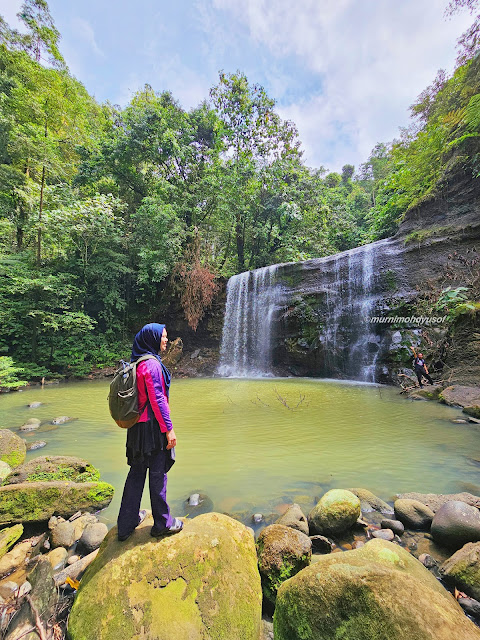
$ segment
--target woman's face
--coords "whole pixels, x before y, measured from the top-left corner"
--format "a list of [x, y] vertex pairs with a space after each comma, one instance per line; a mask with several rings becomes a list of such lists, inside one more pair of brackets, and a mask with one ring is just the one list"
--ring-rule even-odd
[[160, 348], [160, 352], [162, 352], [166, 351], [167, 347], [168, 340], [167, 336], [167, 332], [165, 328], [164, 328], [162, 333], [161, 340]]

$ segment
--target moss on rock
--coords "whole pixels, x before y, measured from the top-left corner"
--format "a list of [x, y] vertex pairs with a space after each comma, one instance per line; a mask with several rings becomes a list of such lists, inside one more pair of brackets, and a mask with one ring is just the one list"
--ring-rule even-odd
[[264, 595], [270, 603], [274, 604], [278, 589], [282, 583], [310, 564], [312, 549], [312, 543], [307, 535], [297, 530], [281, 524], [273, 524], [262, 530], [257, 542], [258, 561]]
[[335, 489], [326, 492], [309, 514], [308, 519], [310, 526], [316, 533], [321, 534], [334, 535], [344, 532], [353, 526], [361, 514], [360, 499], [350, 491], [346, 490]]
[[24, 462], [26, 455], [26, 444], [18, 435], [7, 429], [0, 429], [0, 460], [7, 463], [13, 469]]
[[175, 640], [225, 640], [230, 637], [245, 640], [258, 640], [261, 626], [261, 588], [253, 537], [244, 525], [227, 516], [214, 513], [201, 515], [186, 523], [182, 532], [174, 536], [153, 539], [150, 535], [151, 515], [146, 519], [126, 542], [118, 543], [116, 529], [111, 530], [103, 542], [98, 555], [83, 577], [69, 620], [68, 637], [72, 640], [172, 640], [174, 631]]
[[34, 522], [45, 521], [55, 514], [69, 517], [79, 510], [98, 510], [106, 507], [113, 497], [114, 489], [112, 485], [103, 482], [89, 483], [57, 482], [27, 482], [0, 487], [0, 525], [18, 522]]
[[459, 550], [443, 563], [440, 569], [442, 575], [472, 597], [478, 600], [480, 599], [480, 542], [470, 543], [466, 544]]
[[100, 474], [98, 470], [86, 460], [77, 457], [69, 456], [39, 456], [21, 465], [8, 475], [3, 484], [5, 485], [26, 482], [42, 482], [61, 481], [84, 482], [94, 482], [99, 480]]
[[281, 586], [278, 592], [274, 620], [275, 640], [390, 640], [394, 638], [407, 638], [411, 640], [449, 640], [460, 637], [464, 640], [480, 640], [480, 631], [464, 614], [460, 606], [427, 569], [404, 549], [387, 541], [377, 539], [369, 542], [361, 549], [320, 557], [318, 562], [303, 570]]
[[17, 524], [11, 527], [0, 530], [0, 558], [2, 558], [18, 539], [22, 536], [23, 532], [23, 524]]

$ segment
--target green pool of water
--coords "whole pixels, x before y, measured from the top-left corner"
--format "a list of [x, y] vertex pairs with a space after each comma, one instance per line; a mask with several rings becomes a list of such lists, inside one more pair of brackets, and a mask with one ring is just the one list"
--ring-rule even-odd
[[[250, 380], [226, 379], [173, 380], [171, 395], [171, 412], [178, 440], [177, 461], [169, 474], [168, 497], [175, 515], [184, 515], [184, 499], [193, 492], [207, 493], [213, 501], [215, 510], [223, 512], [276, 512], [285, 503], [298, 500], [306, 510], [320, 494], [331, 488], [363, 487], [390, 501], [396, 492], [414, 491], [442, 493], [467, 490], [480, 492], [480, 467], [472, 458], [480, 457], [480, 428], [472, 424], [453, 424], [450, 419], [461, 416], [460, 411], [432, 402], [415, 402], [404, 399], [394, 388], [320, 380], [295, 378]], [[101, 470], [102, 478], [116, 486], [115, 498], [101, 518], [109, 524], [115, 523], [127, 470], [125, 455], [125, 432], [117, 427], [110, 418], [107, 405], [108, 381], [86, 381], [31, 389], [0, 396], [0, 427], [15, 430], [31, 416], [45, 421], [40, 429], [24, 436], [29, 441], [42, 439], [49, 443], [45, 448], [27, 454], [28, 458], [50, 454], [83, 456]], [[47, 421], [61, 415], [76, 417], [76, 421], [53, 428]], [[37, 409], [30, 409], [25, 405], [36, 400], [46, 404]], [[145, 490], [143, 506], [149, 507], [148, 490]]]

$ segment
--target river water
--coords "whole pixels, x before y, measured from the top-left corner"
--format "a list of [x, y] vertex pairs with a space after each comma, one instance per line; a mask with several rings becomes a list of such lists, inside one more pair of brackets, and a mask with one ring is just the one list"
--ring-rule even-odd
[[[395, 388], [364, 384], [312, 379], [271, 379], [196, 379], [174, 380], [171, 391], [171, 412], [177, 436], [176, 463], [169, 474], [168, 496], [175, 516], [188, 513], [183, 501], [193, 492], [206, 493], [213, 501], [215, 510], [222, 512], [265, 513], [280, 512], [285, 503], [297, 501], [307, 510], [322, 493], [331, 488], [363, 487], [390, 501], [395, 493], [410, 491], [442, 493], [466, 490], [480, 493], [480, 451], [480, 428], [473, 424], [454, 424], [450, 420], [462, 416], [461, 411], [431, 402], [414, 402], [403, 398]], [[110, 418], [107, 405], [108, 380], [53, 385], [0, 396], [0, 427], [16, 430], [31, 416], [43, 420], [40, 429], [24, 436], [27, 441], [47, 440], [47, 447], [27, 454], [27, 459], [43, 455], [71, 455], [83, 457], [100, 469], [103, 479], [113, 484], [116, 490], [114, 501], [100, 518], [110, 526], [116, 519], [127, 468], [124, 452], [126, 434]], [[61, 414], [76, 417], [75, 421], [55, 427], [47, 423]], [[25, 405], [38, 401], [45, 403], [39, 409], [30, 409]], [[148, 489], [141, 504], [149, 508]]]

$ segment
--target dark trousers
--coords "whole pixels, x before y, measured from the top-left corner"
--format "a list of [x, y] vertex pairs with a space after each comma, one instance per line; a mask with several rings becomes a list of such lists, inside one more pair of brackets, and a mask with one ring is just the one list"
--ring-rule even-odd
[[422, 376], [426, 378], [429, 382], [429, 383], [433, 385], [434, 384], [432, 379], [430, 376], [423, 367], [421, 368], [416, 368], [416, 373], [419, 385], [422, 386]]
[[167, 475], [166, 471], [167, 463], [170, 459], [170, 451], [162, 450], [151, 456], [148, 463], [138, 463], [131, 466], [125, 483], [120, 510], [117, 522], [118, 526], [118, 536], [122, 537], [130, 534], [139, 523], [139, 510], [145, 482], [147, 469], [149, 469], [149, 483], [150, 497], [154, 526], [158, 530], [170, 527], [173, 521], [169, 507], [166, 501]]

